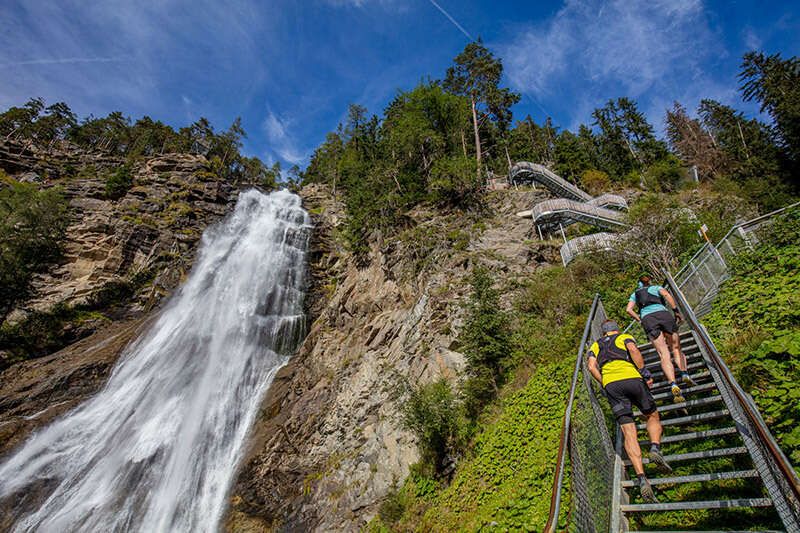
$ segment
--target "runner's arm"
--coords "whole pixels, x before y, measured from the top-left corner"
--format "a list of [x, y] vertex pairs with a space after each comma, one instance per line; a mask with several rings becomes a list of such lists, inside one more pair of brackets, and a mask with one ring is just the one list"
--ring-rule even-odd
[[587, 363], [588, 368], [590, 372], [596, 381], [602, 385], [602, 375], [597, 365], [597, 360], [593, 353], [590, 352]]
[[669, 306], [672, 310], [675, 315], [676, 320], [680, 323], [684, 319], [679, 311], [675, 300], [673, 296], [666, 289], [662, 287], [659, 291], [659, 293], [666, 301]]
[[638, 314], [634, 311], [635, 303], [636, 302], [629, 301], [627, 305], [626, 310], [627, 314], [631, 316], [635, 321], [640, 322], [641, 320]]
[[[638, 370], [642, 373], [645, 368], [645, 364], [644, 359], [634, 340], [629, 338], [625, 343], [626, 347], [631, 358]], [[649, 376], [649, 379], [646, 380], [648, 386], [652, 386], [653, 382], [653, 378], [649, 374], [649, 372], [643, 373], [643, 377], [645, 376]]]

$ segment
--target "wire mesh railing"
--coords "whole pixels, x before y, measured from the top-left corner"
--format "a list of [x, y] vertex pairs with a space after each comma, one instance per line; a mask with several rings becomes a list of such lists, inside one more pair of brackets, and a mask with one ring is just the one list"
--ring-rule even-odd
[[742, 437], [750, 455], [777, 512], [788, 531], [800, 531], [800, 480], [792, 466], [781, 450], [761, 416], [752, 398], [744, 390], [735, 378], [718, 351], [708, 333], [698, 319], [691, 305], [673, 277], [665, 271], [666, 279], [665, 286], [671, 291], [688, 326], [694, 333], [715, 383]]
[[682, 291], [688, 303], [693, 307], [699, 307], [704, 300], [715, 294], [721, 283], [727, 279], [729, 275], [726, 258], [740, 253], [744, 250], [752, 248], [760, 239], [760, 232], [773, 223], [777, 216], [799, 206], [799, 202], [732, 227], [716, 246], [710, 243], [705, 244], [675, 275], [676, 284]]
[[618, 211], [563, 198], [541, 201], [532, 208], [532, 216], [534, 224], [551, 229], [550, 226], [568, 225], [577, 222], [584, 222], [592, 225], [609, 229], [614, 229], [626, 227], [623, 214]]
[[565, 266], [571, 262], [577, 256], [589, 252], [606, 251], [613, 250], [615, 246], [620, 238], [619, 234], [602, 232], [593, 234], [581, 236], [571, 239], [564, 243], [560, 249], [560, 253], [562, 261]]
[[[545, 532], [566, 531], [586, 533], [609, 531], [614, 460], [614, 453], [605, 413], [598, 400], [600, 393], [587, 369], [585, 354], [592, 341], [602, 335], [600, 327], [606, 316], [600, 297], [596, 294], [579, 347], [563, 424], [551, 501], [550, 515], [545, 528]], [[568, 458], [570, 469], [570, 507], [565, 520], [559, 523], [567, 462]]]

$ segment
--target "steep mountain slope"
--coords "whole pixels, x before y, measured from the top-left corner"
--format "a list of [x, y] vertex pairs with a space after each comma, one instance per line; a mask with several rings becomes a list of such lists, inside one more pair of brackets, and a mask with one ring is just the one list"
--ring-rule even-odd
[[512, 287], [540, 264], [557, 261], [557, 244], [530, 243], [530, 222], [514, 217], [514, 213], [530, 205], [539, 194], [512, 190], [491, 193], [485, 213], [440, 212], [420, 208], [411, 213], [408, 228], [392, 239], [372, 234], [368, 265], [360, 269], [338, 243], [337, 232], [343, 209], [324, 186], [309, 186], [302, 192], [317, 224], [311, 269], [314, 284], [310, 332], [298, 354], [277, 376], [258, 421], [251, 456], [243, 466], [234, 492], [228, 526], [229, 531], [247, 531], [275, 527], [283, 530], [352, 531], [364, 526], [376, 513], [381, 501], [407, 477], [409, 465], [419, 460], [413, 436], [400, 427], [399, 412], [403, 399], [396, 394], [399, 382], [424, 383], [443, 376], [456, 381], [465, 361], [456, 340], [463, 321], [463, 304], [468, 288], [467, 276], [474, 264], [488, 265], [504, 286]]

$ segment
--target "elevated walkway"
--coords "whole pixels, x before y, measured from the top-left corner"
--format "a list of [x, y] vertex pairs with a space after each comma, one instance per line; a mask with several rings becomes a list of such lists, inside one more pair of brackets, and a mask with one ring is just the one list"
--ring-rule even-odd
[[[589, 344], [601, 335], [600, 326], [606, 317], [599, 295], [595, 297], [580, 346], [562, 430], [550, 515], [545, 531], [611, 532], [748, 530], [799, 532], [800, 528], [800, 482], [792, 466], [781, 451], [752, 400], [735, 379], [673, 278], [667, 274], [666, 286], [675, 297], [687, 324], [680, 338], [695, 385], [683, 391], [687, 401], [675, 405], [661, 369], [658, 354], [650, 343], [639, 347], [656, 381], [652, 389], [664, 427], [662, 450], [673, 471], [668, 474], [658, 473], [647, 458], [648, 440], [640, 440], [644, 455], [645, 471], [656, 493], [657, 503], [642, 503], [630, 463], [625, 455], [619, 428], [612, 424], [607, 402], [588, 372], [584, 355]], [[570, 468], [570, 510], [562, 513], [560, 508], [568, 453]], [[645, 437], [644, 424], [639, 423], [640, 438]]]
[[[575, 223], [584, 223], [605, 230], [625, 229], [624, 215], [620, 212], [628, 209], [627, 202], [622, 196], [611, 194], [605, 194], [595, 197], [569, 182], [542, 165], [528, 162], [518, 162], [511, 168], [508, 178], [511, 185], [538, 183], [560, 198], [538, 202], [531, 210], [520, 212], [518, 216], [532, 219], [541, 239], [546, 234], [553, 234], [560, 230], [566, 246], [571, 242], [566, 239], [564, 228]], [[567, 249], [586, 250], [584, 244], [590, 241], [579, 236], [580, 241]], [[568, 263], [576, 254], [568, 255], [569, 259], [562, 254], [564, 264]], [[612, 242], [606, 238], [605, 243]]]
[[623, 220], [624, 215], [618, 211], [572, 200], [561, 198], [544, 201], [536, 204], [531, 211], [531, 217], [536, 225], [543, 231], [550, 232], [557, 230], [559, 226], [563, 227], [573, 223], [582, 222], [606, 230], [621, 229], [627, 227]]

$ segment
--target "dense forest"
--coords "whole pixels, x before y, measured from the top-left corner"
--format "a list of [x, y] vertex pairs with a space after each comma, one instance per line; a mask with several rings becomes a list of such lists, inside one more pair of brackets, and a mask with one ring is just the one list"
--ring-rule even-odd
[[364, 251], [367, 236], [374, 230], [385, 230], [401, 225], [403, 212], [421, 201], [468, 209], [479, 205], [486, 175], [505, 175], [513, 161], [541, 162], [563, 177], [594, 192], [633, 187], [656, 192], [677, 191], [686, 181], [691, 168], [696, 168], [698, 180], [719, 189], [752, 199], [762, 210], [784, 205], [796, 190], [795, 176], [800, 164], [800, 60], [755, 52], [743, 56], [739, 78], [743, 100], [758, 102], [771, 120], [768, 124], [712, 99], [702, 100], [694, 114], [677, 101], [665, 114], [666, 134], [661, 139], [634, 100], [624, 97], [610, 100], [592, 112], [592, 123], [580, 125], [577, 132], [555, 126], [549, 117], [539, 125], [529, 116], [514, 121], [511, 109], [521, 96], [501, 86], [503, 64], [479, 41], [470, 44], [457, 56], [443, 79], [426, 81], [409, 91], [399, 92], [379, 118], [360, 105], [350, 105], [347, 122], [337, 128], [313, 154], [307, 169], [302, 173], [303, 183], [327, 183], [342, 194], [348, 209], [347, 238], [355, 251]]

